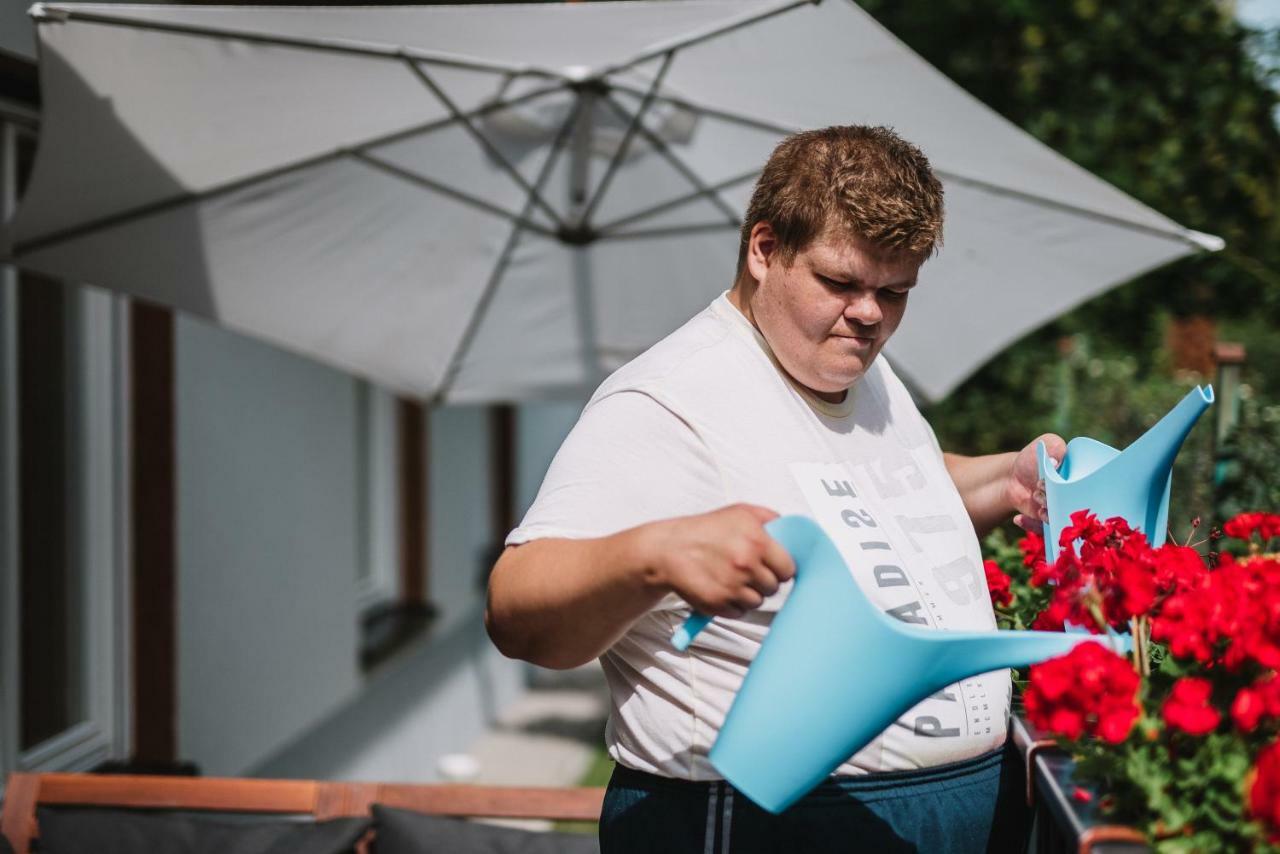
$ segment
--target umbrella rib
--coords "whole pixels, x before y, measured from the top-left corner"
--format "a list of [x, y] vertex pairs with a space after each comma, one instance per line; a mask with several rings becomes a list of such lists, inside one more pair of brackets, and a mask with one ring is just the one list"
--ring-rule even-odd
[[[782, 135], [789, 135], [800, 130], [800, 128], [779, 124], [743, 114], [729, 111], [694, 102], [677, 94], [657, 94], [654, 99], [707, 116], [759, 130]], [[610, 81], [609, 85], [613, 89], [641, 97], [647, 91], [636, 86], [616, 81]]]
[[507, 173], [529, 196], [529, 200], [548, 214], [558, 227], [564, 225], [562, 218], [541, 196], [539, 189], [529, 184], [514, 166], [488, 137], [487, 137], [462, 113], [454, 102], [418, 64], [407, 57], [406, 62], [415, 75], [427, 86], [445, 107], [498, 163]]
[[[405, 138], [435, 131], [453, 124], [458, 120], [453, 117], [448, 117], [372, 138], [352, 147], [344, 147], [285, 165], [265, 170], [193, 193], [183, 193], [13, 245], [13, 255], [34, 251], [99, 230], [112, 227], [180, 206], [218, 197], [256, 183], [315, 166]], [[477, 117], [549, 94], [563, 90], [563, 86], [558, 84], [531, 91], [511, 100], [491, 102], [473, 111], [470, 116]]]
[[673, 41], [652, 48], [620, 64], [608, 67], [594, 76], [603, 78], [631, 68], [664, 53], [671, 53], [715, 38], [803, 6], [816, 5], [822, 0], [788, 0], [765, 10], [748, 14], [736, 20], [714, 26], [704, 31], [680, 37]]
[[[636, 120], [638, 129], [662, 156], [695, 188], [709, 199], [736, 226], [741, 224], [741, 218], [737, 212], [715, 192], [678, 156], [670, 148], [660, 137], [637, 118]], [[622, 117], [630, 116], [626, 109], [610, 96], [606, 96], [606, 102]]]
[[650, 85], [636, 113], [632, 116], [624, 135], [616, 151], [590, 200], [583, 210], [580, 222], [584, 224], [589, 222], [591, 215], [597, 207], [614, 175], [625, 158], [631, 143], [639, 129], [644, 115], [651, 105], [654, 97], [674, 59], [674, 52], [670, 52], [665, 55], [658, 73]]
[[[1018, 190], [935, 167], [933, 171], [941, 179], [964, 184], [993, 193], [1039, 204], [1086, 218], [1168, 239], [1174, 239], [1198, 249], [1204, 249], [1203, 245], [1181, 228], [1161, 228]], [[788, 135], [798, 132], [801, 129], [766, 121], [758, 118], [697, 103], [677, 95], [656, 95], [654, 99], [714, 118], [767, 132]], [[610, 81], [611, 88], [635, 95], [642, 95], [645, 90], [623, 83]]]
[[352, 156], [372, 167], [440, 194], [471, 205], [519, 224], [528, 229], [547, 237], [556, 238], [556, 233], [514, 212], [417, 173], [363, 152], [353, 152]]
[[737, 230], [740, 226], [732, 223], [716, 222], [712, 223], [695, 224], [665, 227], [627, 232], [616, 232], [606, 235], [602, 235], [601, 239], [617, 240], [639, 238], [681, 236], [695, 232], [722, 231], [730, 229]]
[[[614, 220], [598, 227], [597, 232], [603, 237], [609, 237], [616, 228], [641, 220], [683, 205], [698, 198], [715, 193], [758, 176], [761, 170], [757, 168], [729, 178], [695, 191], [652, 206]], [[735, 219], [735, 227], [741, 224], [739, 220]]]
[[310, 38], [265, 34], [229, 28], [132, 19], [120, 16], [37, 3], [29, 15], [38, 22], [61, 22], [72, 20], [88, 23], [190, 35], [221, 37], [254, 43], [400, 60], [407, 56], [417, 61], [471, 70], [542, 77], [568, 82], [563, 74], [534, 66], [504, 63], [458, 56], [442, 52], [382, 43], [333, 38]]
[[[447, 364], [436, 392], [431, 399], [433, 404], [442, 403], [454, 384], [476, 335], [483, 318], [511, 259], [520, 236], [535, 204], [534, 196], [532, 192], [524, 205], [521, 217], [514, 225], [486, 283], [485, 288], [470, 315], [462, 335]], [[535, 181], [534, 190], [540, 189], [548, 179], [576, 121], [582, 102], [578, 98], [552, 143], [552, 148], [543, 164]]]
[[1201, 250], [1206, 249], [1180, 226], [1173, 228], [1162, 228], [1086, 208], [986, 181], [965, 176], [939, 169], [933, 170], [941, 179], [971, 186], [992, 194], [1014, 198], [1100, 222], [1168, 239], [1173, 238]]

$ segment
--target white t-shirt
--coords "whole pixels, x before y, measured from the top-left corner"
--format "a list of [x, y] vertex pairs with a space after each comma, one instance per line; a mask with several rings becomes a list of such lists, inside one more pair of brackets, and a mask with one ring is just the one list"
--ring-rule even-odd
[[[814, 517], [840, 547], [858, 584], [878, 607], [904, 621], [953, 630], [996, 629], [977, 539], [932, 432], [882, 354], [839, 405], [827, 403], [794, 385], [779, 369], [765, 341], [724, 294], [707, 309], [608, 378], [596, 392], [554, 459], [531, 510], [505, 541], [513, 545], [544, 537], [595, 538], [655, 520], [705, 512], [739, 501], [762, 505], [783, 514], [800, 513]], [[670, 646], [671, 632], [691, 613], [687, 603], [670, 594], [601, 656], [613, 700], [606, 736], [610, 756], [627, 767], [691, 781], [720, 778], [706, 757], [751, 661], [791, 586], [787, 585], [742, 619], [715, 619], [684, 654]], [[1011, 689], [1008, 669], [959, 682], [923, 701], [837, 770], [840, 775], [913, 769], [963, 760], [1000, 747], [1006, 737]], [[877, 559], [869, 562], [861, 544], [872, 528], [850, 526], [849, 519], [873, 522]]]

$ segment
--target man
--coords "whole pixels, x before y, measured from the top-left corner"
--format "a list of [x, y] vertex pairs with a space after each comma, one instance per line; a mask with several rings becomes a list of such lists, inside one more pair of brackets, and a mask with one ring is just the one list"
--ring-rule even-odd
[[[603, 851], [983, 850], [1011, 822], [994, 815], [1012, 782], [1002, 772], [1010, 694], [1008, 671], [974, 676], [921, 703], [838, 770], [836, 776], [780, 817], [765, 814], [722, 781], [706, 757], [741, 680], [785, 595], [795, 566], [762, 526], [781, 512], [813, 515], [849, 554], [874, 545], [875, 560], [852, 560], [850, 570], [873, 602], [898, 619], [945, 629], [994, 629], [975, 530], [986, 531], [1013, 511], [1033, 527], [1044, 513], [1032, 442], [1022, 452], [972, 458], [945, 454], [880, 351], [902, 320], [919, 268], [942, 240], [942, 189], [921, 152], [885, 128], [837, 127], [790, 136], [775, 149], [758, 182], [742, 229], [738, 274], [732, 288], [691, 321], [611, 376], [596, 392], [554, 461], [533, 506], [493, 570], [485, 623], [504, 654], [562, 669], [601, 657], [614, 703], [605, 739], [617, 765], [601, 820]], [[670, 647], [669, 637], [693, 608], [718, 617], [684, 654]], [[1045, 435], [1051, 455], [1062, 457], [1062, 439]]]

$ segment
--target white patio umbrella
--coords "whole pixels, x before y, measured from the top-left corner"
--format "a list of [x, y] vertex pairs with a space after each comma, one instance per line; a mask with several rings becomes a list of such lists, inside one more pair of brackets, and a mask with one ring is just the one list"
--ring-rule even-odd
[[584, 390], [707, 304], [733, 278], [739, 222], [757, 172], [780, 137], [795, 130], [846, 123], [888, 124], [924, 149], [945, 183], [948, 213], [945, 249], [926, 265], [905, 321], [889, 349], [897, 367], [924, 397], [939, 398], [1016, 337], [1096, 293], [1190, 252], [1221, 247], [1220, 240], [1185, 229], [1061, 157], [989, 110], [916, 56], [849, 0], [697, 0], [637, 3], [439, 7], [218, 7], [37, 3], [44, 114], [38, 159], [26, 198], [6, 234], [11, 259], [20, 266], [166, 303], [424, 398], [447, 402], [525, 398]]

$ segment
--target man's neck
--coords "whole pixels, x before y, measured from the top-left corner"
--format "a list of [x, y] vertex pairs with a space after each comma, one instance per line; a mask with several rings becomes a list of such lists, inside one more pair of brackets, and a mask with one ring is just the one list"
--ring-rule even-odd
[[[729, 290], [727, 297], [729, 301], [747, 320], [771, 349], [773, 349], [767, 337], [756, 321], [751, 308], [751, 297], [756, 287], [754, 282], [746, 283], [738, 282]], [[824, 392], [816, 390], [802, 384], [787, 372], [778, 359], [775, 352], [773, 360], [792, 383], [820, 400], [834, 404], [842, 403], [848, 395], [848, 389], [837, 392]]]

